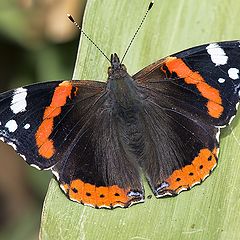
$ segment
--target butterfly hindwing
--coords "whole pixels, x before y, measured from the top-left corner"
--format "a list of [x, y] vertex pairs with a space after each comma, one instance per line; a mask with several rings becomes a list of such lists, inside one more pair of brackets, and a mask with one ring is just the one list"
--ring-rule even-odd
[[163, 107], [162, 102], [155, 102], [149, 98], [145, 103], [145, 110], [146, 114], [144, 120], [146, 123], [145, 128], [146, 150], [146, 157], [142, 167], [147, 176], [151, 187], [157, 197], [168, 195], [174, 196], [184, 190], [189, 189], [206, 178], [215, 167], [217, 163], [217, 157], [218, 143], [217, 136], [219, 133], [219, 129], [213, 126], [210, 126], [200, 121], [196, 121], [171, 109], [171, 105]]
[[[119, 206], [126, 207], [133, 203], [138, 202], [143, 200], [144, 196], [139, 172], [139, 168], [136, 164], [135, 158], [128, 149], [127, 145], [123, 140], [124, 132], [122, 132], [124, 121], [119, 115], [114, 113], [115, 109], [108, 92], [104, 92], [94, 97], [92, 102], [86, 101], [86, 103], [78, 101], [76, 108], [78, 111], [73, 113], [66, 118], [66, 123], [62, 122], [58, 127], [61, 135], [65, 124], [69, 123], [69, 117], [72, 121], [74, 126], [68, 126], [71, 131], [63, 138], [70, 144], [62, 144], [58, 152], [62, 159], [52, 168], [59, 181], [63, 190], [71, 200], [95, 207], [100, 208], [102, 207], [111, 208]], [[79, 96], [84, 95], [83, 91], [78, 93]], [[92, 92], [92, 89], [84, 89], [88, 92]]]
[[142, 70], [133, 77], [139, 88], [145, 95], [145, 111], [146, 133], [149, 137], [149, 142], [153, 143], [153, 147], [150, 143], [146, 149], [146, 155], [150, 156], [144, 160], [143, 168], [147, 175], [151, 186], [156, 196], [160, 197], [167, 195], [173, 196], [203, 181], [210, 173], [217, 164], [219, 129], [229, 123], [236, 113], [239, 97], [240, 81], [239, 77], [240, 61], [240, 52], [239, 41], [215, 43], [193, 48], [173, 55], [150, 65]]
[[98, 102], [92, 108], [90, 114], [83, 118], [73, 133], [65, 139], [71, 142], [71, 146], [66, 150], [62, 149], [63, 153], [61, 161], [53, 167], [53, 171], [59, 172], [58, 173], [62, 189], [66, 192], [70, 199], [81, 203], [95, 207], [105, 207], [110, 208], [118, 206], [125, 207], [129, 206], [131, 203], [143, 200], [143, 192], [139, 174], [135, 161], [132, 160], [129, 151], [125, 149], [122, 138], [119, 134], [119, 129], [117, 123], [109, 110], [105, 109], [102, 103]]

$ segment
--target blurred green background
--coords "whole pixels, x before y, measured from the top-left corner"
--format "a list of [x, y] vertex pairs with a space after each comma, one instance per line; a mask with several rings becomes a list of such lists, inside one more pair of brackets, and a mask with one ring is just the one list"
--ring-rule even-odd
[[[73, 72], [78, 44], [79, 32], [65, 15], [70, 12], [76, 19], [81, 24], [82, 17], [86, 2], [86, 0], [10, 0], [8, 1], [0, 1], [0, 92], [10, 89], [29, 84], [42, 81], [65, 79], [71, 79]], [[49, 172], [40, 172], [30, 167], [16, 154], [12, 148], [1, 142], [0, 143], [0, 239], [38, 239], [41, 210], [44, 198], [51, 175]]]

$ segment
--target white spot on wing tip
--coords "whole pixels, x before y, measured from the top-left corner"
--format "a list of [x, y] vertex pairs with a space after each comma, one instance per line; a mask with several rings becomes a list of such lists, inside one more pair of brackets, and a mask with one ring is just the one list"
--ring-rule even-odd
[[10, 131], [8, 132], [15, 132], [17, 130], [18, 126], [15, 120], [10, 120], [6, 123], [5, 127]]
[[235, 68], [231, 68], [228, 70], [228, 74], [231, 79], [235, 80], [239, 79], [239, 69]]
[[25, 130], [26, 128], [26, 130], [30, 128], [30, 124], [26, 124], [24, 127]]
[[219, 78], [218, 81], [220, 83], [224, 83], [225, 81], [225, 79], [223, 78]]
[[207, 51], [210, 56], [212, 61], [215, 65], [216, 66], [223, 65], [227, 64], [228, 58], [228, 57], [223, 49], [216, 43], [212, 43], [210, 44], [206, 47]]
[[27, 103], [26, 99], [27, 95], [27, 89], [23, 88], [19, 88], [14, 91], [12, 99], [10, 109], [11, 107], [12, 112], [15, 114], [26, 111]]

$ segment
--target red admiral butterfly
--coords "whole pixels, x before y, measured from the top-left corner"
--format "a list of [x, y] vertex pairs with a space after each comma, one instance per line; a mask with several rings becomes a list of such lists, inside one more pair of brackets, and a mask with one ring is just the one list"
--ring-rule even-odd
[[106, 83], [80, 80], [59, 81], [36, 84], [20, 88], [0, 94], [0, 132], [1, 140], [12, 146], [27, 163], [39, 169], [50, 169], [56, 177], [62, 189], [71, 200], [98, 208], [126, 207], [144, 200], [144, 191], [140, 175], [144, 173], [153, 192], [156, 197], [174, 196], [202, 182], [216, 166], [219, 146], [219, 135], [220, 129], [230, 123], [236, 113], [239, 101], [240, 81], [240, 41], [229, 41], [204, 45], [192, 48], [162, 59], [148, 66], [133, 76], [129, 75], [125, 66], [119, 59], [116, 53], [112, 54], [110, 59], [111, 65], [108, 70], [108, 79]]

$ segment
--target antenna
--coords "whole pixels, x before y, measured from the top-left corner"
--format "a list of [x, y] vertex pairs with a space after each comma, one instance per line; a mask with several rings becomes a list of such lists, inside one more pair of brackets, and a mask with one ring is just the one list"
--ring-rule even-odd
[[155, 1], [151, 1], [149, 4], [148, 8], [143, 18], [142, 19], [142, 20], [137, 29], [128, 46], [122, 58], [121, 63], [122, 63], [132, 44], [135, 38], [142, 26], [149, 12], [153, 6], [154, 2]]
[[75, 24], [75, 25], [86, 38], [94, 45], [107, 60], [111, 63], [111, 61], [107, 56], [98, 46], [88, 35], [84, 32], [80, 26], [74, 19], [72, 16], [73, 15], [67, 14], [67, 16], [71, 21], [71, 22]]

